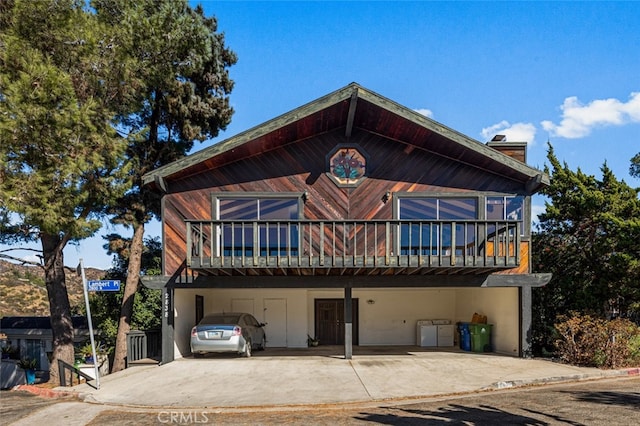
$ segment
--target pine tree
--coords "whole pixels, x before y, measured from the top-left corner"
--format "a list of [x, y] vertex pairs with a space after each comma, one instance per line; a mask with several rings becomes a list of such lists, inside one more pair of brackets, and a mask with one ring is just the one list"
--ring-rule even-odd
[[85, 8], [85, 3], [79, 0], [19, 1], [3, 3], [0, 38], [0, 215], [3, 219], [3, 239], [30, 241], [39, 240], [42, 245], [42, 260], [50, 308], [53, 342], [51, 381], [59, 381], [58, 359], [73, 364], [73, 332], [69, 302], [65, 281], [63, 251], [67, 244], [93, 235], [101, 226], [100, 218], [108, 205], [123, 194], [125, 188], [123, 158], [126, 145], [110, 125], [118, 90], [108, 84], [116, 57], [104, 36], [109, 32]]
[[631, 159], [630, 172], [631, 176], [637, 177], [640, 178], [640, 153], [638, 153]]
[[159, 196], [142, 186], [142, 175], [183, 156], [193, 147], [194, 141], [215, 137], [230, 121], [233, 111], [229, 104], [228, 95], [234, 86], [227, 69], [237, 61], [235, 54], [225, 47], [223, 34], [217, 33], [217, 22], [214, 18], [206, 17], [201, 7], [192, 8], [183, 0], [96, 0], [92, 3], [100, 21], [117, 29], [116, 44], [122, 47], [132, 70], [127, 76], [127, 84], [136, 89], [126, 98], [128, 114], [119, 116], [117, 127], [127, 135], [127, 160], [130, 167], [129, 180], [131, 188], [111, 211], [114, 223], [125, 225], [133, 230], [127, 274], [117, 335], [113, 371], [121, 370], [125, 366], [126, 348], [126, 334], [130, 329], [135, 294], [138, 288], [145, 224], [159, 214]]

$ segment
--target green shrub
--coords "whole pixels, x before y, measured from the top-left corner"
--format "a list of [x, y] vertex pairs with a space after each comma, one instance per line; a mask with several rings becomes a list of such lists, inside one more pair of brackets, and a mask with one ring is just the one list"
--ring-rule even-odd
[[559, 337], [556, 344], [560, 358], [566, 363], [583, 366], [590, 366], [604, 368], [616, 368], [640, 365], [640, 327], [626, 319], [606, 320], [589, 316], [573, 313], [569, 316], [560, 317], [560, 322], [555, 325]]
[[23, 369], [26, 370], [35, 370], [37, 365], [37, 363], [36, 359], [24, 358], [18, 362], [18, 366]]

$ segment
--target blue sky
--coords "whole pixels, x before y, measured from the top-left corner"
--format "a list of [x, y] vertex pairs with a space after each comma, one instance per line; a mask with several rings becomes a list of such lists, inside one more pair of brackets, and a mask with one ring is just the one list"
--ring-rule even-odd
[[[229, 70], [235, 86], [230, 98], [235, 111], [231, 125], [217, 139], [195, 146], [195, 151], [232, 136], [344, 86], [353, 81], [404, 106], [421, 111], [433, 119], [484, 143], [496, 133], [506, 134], [509, 141], [528, 141], [528, 164], [542, 169], [546, 162], [547, 140], [552, 144], [559, 159], [587, 173], [600, 176], [600, 168], [605, 161], [617, 177], [638, 188], [640, 180], [629, 177], [630, 160], [640, 149], [640, 2], [413, 2], [403, 1], [297, 2], [191, 1], [193, 5], [201, 3], [208, 15], [215, 15], [228, 47], [236, 52], [240, 61]], [[111, 262], [102, 249], [102, 235], [112, 231], [105, 227], [97, 237], [65, 250], [65, 265], [76, 265], [80, 256], [87, 266], [107, 268]], [[534, 211], [542, 211], [544, 199], [534, 199]], [[148, 234], [160, 235], [158, 223], [151, 225]]]

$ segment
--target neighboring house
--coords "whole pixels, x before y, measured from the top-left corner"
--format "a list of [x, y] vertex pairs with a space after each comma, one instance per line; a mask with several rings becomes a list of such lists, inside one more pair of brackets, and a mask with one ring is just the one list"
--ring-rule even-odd
[[305, 347], [309, 336], [318, 338], [321, 344], [345, 345], [345, 358], [351, 358], [353, 345], [416, 345], [416, 321], [432, 318], [469, 322], [474, 314], [485, 315], [493, 326], [492, 346], [496, 352], [523, 356], [530, 349], [531, 288], [547, 284], [552, 275], [530, 273], [531, 195], [549, 183], [548, 175], [525, 164], [527, 143], [507, 143], [500, 137], [486, 145], [353, 83], [279, 117], [145, 175], [143, 183], [162, 194], [163, 277], [147, 277], [144, 285], [163, 289], [163, 363], [189, 354], [190, 329], [204, 313], [216, 311], [247, 311], [266, 324], [267, 347]]
[[[38, 370], [49, 370], [49, 364], [47, 354], [52, 352], [52, 333], [50, 317], [3, 317], [0, 321], [0, 329], [7, 339], [2, 342], [2, 347], [11, 347], [18, 351], [18, 359], [27, 358], [36, 360]], [[86, 317], [77, 316], [73, 316], [72, 321], [74, 332], [74, 343], [79, 344], [85, 342], [89, 337], [89, 332]]]

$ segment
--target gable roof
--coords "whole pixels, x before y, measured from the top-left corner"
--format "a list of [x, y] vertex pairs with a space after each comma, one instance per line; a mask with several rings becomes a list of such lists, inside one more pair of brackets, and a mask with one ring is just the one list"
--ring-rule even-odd
[[530, 193], [536, 192], [541, 186], [549, 184], [549, 178], [546, 174], [484, 144], [365, 88], [354, 82], [340, 89], [223, 141], [152, 171], [143, 176], [143, 184], [163, 188], [166, 180], [178, 179], [195, 174], [274, 149], [279, 148], [287, 144], [339, 129], [344, 129], [347, 139], [354, 129], [367, 131], [397, 142], [413, 146], [456, 161], [522, 182]]

